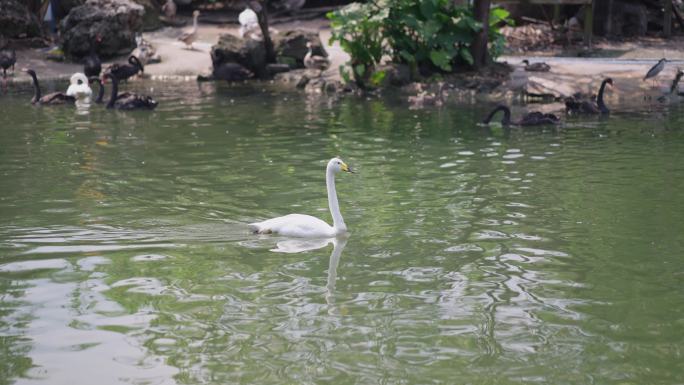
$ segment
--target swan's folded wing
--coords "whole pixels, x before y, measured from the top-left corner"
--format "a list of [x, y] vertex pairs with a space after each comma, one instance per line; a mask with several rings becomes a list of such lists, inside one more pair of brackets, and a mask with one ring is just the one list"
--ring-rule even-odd
[[285, 216], [273, 218], [265, 221], [249, 224], [249, 226], [255, 233], [264, 234], [274, 233], [286, 236], [299, 237], [328, 237], [334, 235], [334, 229], [325, 222], [313, 216], [298, 214], [291, 214]]

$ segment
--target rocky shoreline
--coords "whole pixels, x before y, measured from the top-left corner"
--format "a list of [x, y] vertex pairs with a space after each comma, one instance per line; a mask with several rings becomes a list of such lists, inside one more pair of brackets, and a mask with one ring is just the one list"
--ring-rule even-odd
[[[266, 64], [264, 48], [260, 41], [239, 38], [237, 25], [200, 24], [194, 50], [186, 50], [176, 38], [183, 32], [183, 28], [167, 27], [142, 34], [143, 39], [153, 47], [162, 62], [145, 66], [145, 78], [160, 81], [240, 81], [251, 78], [269, 79], [273, 83], [287, 89], [299, 89], [306, 93], [359, 93], [355, 86], [343, 83], [338, 67], [348, 61], [348, 55], [337, 45], [327, 45], [330, 35], [327, 19], [315, 19], [276, 25], [273, 38], [277, 64]], [[389, 64], [382, 67], [386, 74], [381, 93], [398, 93], [406, 95], [435, 95], [439, 89], [445, 89], [446, 100], [467, 101], [485, 100], [490, 101], [517, 99], [556, 100], [579, 93], [591, 95], [604, 77], [613, 77], [617, 88], [606, 97], [616, 100], [659, 96], [666, 92], [678, 67], [684, 67], [682, 57], [669, 64], [659, 76], [659, 87], [653, 88], [651, 83], [642, 81], [643, 75], [656, 60], [621, 60], [594, 58], [568, 58], [534, 57], [532, 61], [544, 60], [552, 67], [550, 72], [526, 72], [520, 63], [523, 57], [501, 57], [498, 62], [481, 71], [439, 75], [427, 80], [414, 81], [405, 67]], [[25, 48], [17, 51], [17, 68], [28, 67], [34, 68], [42, 80], [65, 80], [74, 72], [82, 72], [82, 65], [74, 62], [87, 53], [95, 35], [104, 37], [99, 49], [105, 59], [103, 67], [111, 63], [124, 61], [128, 53], [136, 43], [134, 31], [143, 27], [144, 6], [133, 4], [128, 8], [112, 8], [87, 6], [95, 0], [88, 0], [80, 8], [74, 9], [62, 23], [65, 28], [74, 23], [71, 33], [64, 34], [61, 54], [66, 58], [63, 62], [47, 60], [53, 51], [37, 48]], [[321, 71], [304, 68], [303, 60], [307, 50], [306, 43], [311, 43], [315, 54], [328, 57], [331, 66], [326, 70]], [[39, 38], [28, 33], [34, 20], [24, 17], [26, 24], [23, 30], [15, 28], [13, 33], [22, 35], [27, 43]], [[18, 71], [8, 82], [27, 82], [31, 79]], [[675, 57], [682, 54], [675, 47], [667, 54]], [[187, 16], [178, 18], [177, 25], [187, 21]], [[15, 0], [0, 0], [0, 4], [6, 4]], [[255, 82], [255, 87], [263, 87], [263, 82]], [[105, 0], [115, 2], [133, 0]]]

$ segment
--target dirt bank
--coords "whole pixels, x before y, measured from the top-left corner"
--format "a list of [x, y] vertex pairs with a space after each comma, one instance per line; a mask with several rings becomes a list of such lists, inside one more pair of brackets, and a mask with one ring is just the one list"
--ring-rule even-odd
[[[589, 94], [595, 91], [602, 78], [609, 76], [615, 80], [616, 88], [610, 98], [626, 99], [647, 94], [657, 95], [668, 88], [677, 68], [684, 67], [684, 53], [679, 49], [684, 43], [681, 37], [666, 41], [654, 39], [648, 41], [625, 43], [603, 43], [598, 52], [610, 53], [610, 58], [576, 58], [525, 56], [533, 62], [542, 60], [551, 65], [551, 71], [546, 73], [525, 72], [520, 64], [522, 56], [503, 56], [498, 61], [507, 62], [515, 69], [508, 80], [503, 82], [499, 87], [480, 96], [486, 99], [504, 98], [523, 93], [543, 94], [547, 93], [558, 96], [571, 95], [577, 92]], [[195, 50], [188, 50], [176, 39], [185, 29], [167, 27], [157, 31], [144, 34], [144, 38], [152, 43], [162, 58], [162, 63], [146, 65], [145, 77], [158, 80], [183, 80], [194, 81], [198, 75], [207, 75], [211, 70], [210, 48], [217, 42], [220, 33], [238, 34], [237, 24], [224, 25], [200, 24]], [[46, 51], [36, 49], [25, 49], [17, 52], [17, 68], [28, 67], [34, 68], [42, 79], [67, 79], [72, 73], [83, 71], [80, 64], [45, 61]], [[295, 21], [273, 26], [278, 30], [302, 28], [318, 31], [333, 63], [323, 76], [329, 79], [339, 79], [338, 67], [349, 59], [338, 45], [327, 45], [330, 33], [326, 19]], [[674, 59], [659, 76], [659, 88], [653, 88], [652, 83], [641, 80], [648, 69], [662, 56], [664, 51], [669, 59]], [[30, 81], [28, 77], [18, 70], [12, 81]], [[534, 52], [538, 54], [564, 54], [552, 50], [548, 52]], [[468, 95], [475, 93], [472, 89], [463, 91]], [[121, 62], [124, 58], [115, 60]]]

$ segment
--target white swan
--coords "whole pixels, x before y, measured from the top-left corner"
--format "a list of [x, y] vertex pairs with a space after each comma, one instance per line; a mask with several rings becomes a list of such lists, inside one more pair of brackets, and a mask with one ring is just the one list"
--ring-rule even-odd
[[258, 30], [259, 27], [257, 14], [251, 8], [247, 7], [239, 14], [238, 18], [240, 26], [239, 30], [239, 34], [242, 39], [248, 34], [254, 31]]
[[323, 238], [334, 237], [348, 232], [340, 211], [335, 186], [335, 175], [341, 171], [353, 173], [352, 169], [339, 158], [333, 158], [328, 163], [326, 169], [326, 183], [329, 207], [333, 220], [333, 227], [322, 220], [312, 216], [300, 214], [291, 214], [284, 216], [270, 219], [265, 221], [249, 224], [250, 228], [256, 233], [263, 234], [275, 233], [281, 235], [290, 237]]
[[88, 84], [88, 78], [82, 73], [76, 73], [71, 76], [70, 80], [70, 84], [65, 95], [74, 97], [77, 101], [81, 101], [85, 103], [90, 103], [90, 99], [92, 94], [92, 91]]
[[193, 26], [191, 30], [182, 34], [177, 40], [184, 42], [186, 46], [185, 49], [194, 50], [193, 44], [196, 40], [198, 36], [197, 29], [198, 31], [198, 18], [201, 13], [196, 9], [193, 13]]

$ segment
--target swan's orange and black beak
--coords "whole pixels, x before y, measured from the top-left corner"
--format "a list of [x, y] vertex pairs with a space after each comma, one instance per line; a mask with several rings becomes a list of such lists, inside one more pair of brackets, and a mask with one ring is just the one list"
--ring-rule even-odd
[[345, 172], [354, 173], [355, 173], [355, 171], [345, 163], [343, 162], [341, 165], [340, 169]]

